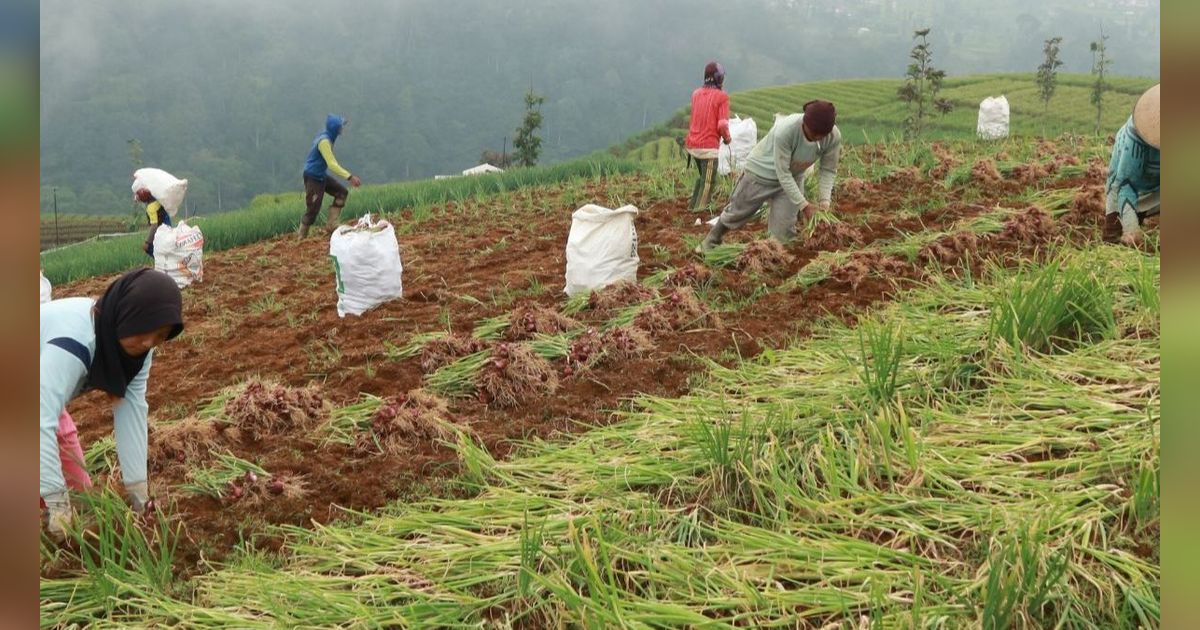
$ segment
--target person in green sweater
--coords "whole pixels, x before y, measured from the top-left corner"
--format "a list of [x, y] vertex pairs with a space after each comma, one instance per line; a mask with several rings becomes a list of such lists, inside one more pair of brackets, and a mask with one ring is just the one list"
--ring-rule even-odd
[[778, 117], [770, 131], [754, 148], [747, 159], [744, 171], [738, 180], [728, 203], [709, 233], [696, 249], [696, 253], [703, 254], [721, 243], [724, 235], [730, 230], [739, 228], [751, 220], [764, 203], [769, 204], [768, 229], [770, 236], [786, 244], [795, 237], [797, 217], [802, 210], [806, 222], [812, 219], [816, 209], [805, 197], [803, 191], [804, 178], [809, 167], [819, 162], [818, 201], [821, 210], [828, 210], [840, 155], [841, 135], [835, 123], [837, 111], [831, 102], [815, 99], [805, 104], [801, 113]]

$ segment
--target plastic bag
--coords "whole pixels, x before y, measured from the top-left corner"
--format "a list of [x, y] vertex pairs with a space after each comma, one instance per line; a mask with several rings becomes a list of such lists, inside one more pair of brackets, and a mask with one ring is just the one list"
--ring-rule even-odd
[[186, 221], [181, 221], [175, 226], [160, 225], [156, 232], [153, 240], [155, 268], [169, 275], [181, 289], [194, 282], [203, 281], [203, 235], [199, 227], [187, 225]]
[[169, 215], [173, 218], [182, 204], [187, 191], [188, 179], [179, 179], [167, 172], [156, 168], [142, 168], [135, 171], [132, 189], [135, 194], [141, 189], [148, 189], [155, 199], [160, 202]]
[[630, 204], [614, 210], [589, 203], [576, 210], [572, 216], [572, 223], [566, 247], [566, 285], [564, 291], [569, 295], [582, 291], [595, 290], [621, 280], [636, 281], [637, 271], [640, 261], [637, 250], [638, 240], [634, 222], [639, 210]]
[[997, 97], [989, 97], [984, 99], [979, 106], [977, 129], [977, 135], [983, 139], [998, 139], [1007, 137], [1009, 132], [1009, 103], [1004, 95]]
[[337, 307], [339, 318], [347, 314], [360, 315], [380, 304], [403, 296], [402, 277], [403, 269], [398, 242], [396, 238], [394, 227], [386, 220], [372, 221], [370, 214], [366, 214], [353, 226], [343, 225], [338, 227], [331, 236], [329, 254], [332, 260], [336, 279]]
[[758, 140], [756, 123], [753, 118], [742, 119], [736, 116], [729, 120], [729, 130], [732, 144], [726, 145], [722, 143], [719, 146], [718, 161], [718, 173], [722, 175], [741, 172], [745, 162]]

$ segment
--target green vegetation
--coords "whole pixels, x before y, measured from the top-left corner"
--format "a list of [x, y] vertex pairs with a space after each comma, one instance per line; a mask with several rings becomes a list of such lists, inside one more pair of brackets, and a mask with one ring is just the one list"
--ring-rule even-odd
[[[1090, 100], [1094, 79], [1086, 74], [1058, 74], [1054, 102], [1046, 106], [1035, 73], [1006, 73], [944, 78], [939, 95], [954, 107], [949, 113], [926, 121], [922, 136], [929, 140], [974, 138], [979, 104], [985, 97], [1005, 95], [1010, 103], [1010, 134], [1026, 136], [1094, 133], [1096, 120], [1087, 113], [1094, 110]], [[755, 118], [761, 138], [773, 124], [775, 114], [796, 112], [805, 101], [819, 98], [832, 101], [838, 107], [838, 124], [847, 143], [870, 144], [896, 138], [903, 134], [907, 106], [896, 99], [897, 90], [904, 84], [902, 79], [860, 79], [854, 80], [814, 82], [731, 93], [731, 115]], [[688, 112], [687, 107], [675, 113], [668, 123], [645, 132], [609, 150], [615, 155], [646, 161], [660, 161], [671, 157], [663, 154], [664, 140], [669, 138], [680, 146], [688, 125]], [[1100, 132], [1115, 131], [1127, 118], [1137, 97], [1156, 81], [1148, 78], [1107, 76], [1108, 89], [1103, 95], [1104, 112]]]
[[[856, 326], [826, 322], [809, 341], [727, 368], [712, 363], [704, 387], [680, 399], [640, 398], [622, 421], [561, 442], [535, 442], [510, 461], [498, 461], [464, 435], [458, 436], [467, 496], [400, 503], [381, 513], [309, 528], [287, 527], [284, 555], [274, 561], [237, 561], [200, 575], [183, 587], [161, 579], [162, 556], [151, 555], [138, 573], [121, 564], [92, 564], [85, 576], [41, 580], [43, 619], [62, 624], [284, 627], [353, 625], [464, 626], [496, 619], [535, 627], [804, 626], [864, 618], [881, 627], [1127, 627], [1159, 624], [1159, 581], [1158, 548], [1158, 338], [1112, 333], [1148, 316], [1147, 283], [1156, 284], [1157, 258], [1124, 248], [1051, 251], [1049, 261], [1012, 270], [993, 266], [978, 281], [937, 276]], [[1064, 306], [1065, 320], [1021, 329], [1019, 345], [999, 321], [1067, 283], [1104, 299]], [[1105, 335], [1072, 335], [1071, 344], [1034, 344], [1064, 329], [1106, 318]], [[146, 545], [137, 538], [124, 542], [136, 553]]]
[[[596, 156], [544, 168], [515, 170], [497, 174], [363, 187], [353, 191], [342, 216], [345, 221], [369, 212], [385, 214], [394, 219], [400, 233], [431, 217], [435, 204], [499, 194], [518, 189], [584, 178], [599, 178], [636, 171], [641, 167], [633, 162], [614, 159], [610, 156]], [[246, 209], [196, 219], [204, 234], [206, 252], [223, 250], [269, 238], [294, 230], [303, 212], [303, 200], [298, 192], [279, 195], [265, 195], [255, 199]], [[144, 235], [137, 235], [83, 244], [65, 250], [43, 253], [41, 260], [47, 278], [56, 284], [87, 277], [122, 271], [146, 264], [148, 259], [140, 247]]]

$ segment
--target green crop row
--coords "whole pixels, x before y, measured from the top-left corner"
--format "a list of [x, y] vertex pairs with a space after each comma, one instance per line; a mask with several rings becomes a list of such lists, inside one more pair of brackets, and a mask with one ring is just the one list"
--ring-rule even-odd
[[[505, 173], [437, 180], [427, 180], [363, 187], [352, 191], [342, 217], [345, 221], [369, 212], [390, 214], [404, 208], [421, 208], [451, 201], [461, 201], [533, 186], [552, 184], [574, 179], [603, 177], [638, 171], [642, 167], [635, 162], [599, 154], [549, 167], [511, 170]], [[304, 211], [303, 199], [299, 192], [259, 196], [245, 209], [194, 219], [204, 233], [205, 251], [218, 251], [255, 242], [295, 230]], [[140, 245], [145, 236], [139, 235], [88, 242], [44, 253], [40, 258], [46, 277], [56, 284], [92, 276], [123, 271], [146, 264], [148, 260]]]

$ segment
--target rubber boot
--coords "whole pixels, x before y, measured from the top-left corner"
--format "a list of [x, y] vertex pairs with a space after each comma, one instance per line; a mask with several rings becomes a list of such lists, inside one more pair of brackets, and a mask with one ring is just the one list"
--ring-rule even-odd
[[302, 240], [307, 236], [310, 226], [301, 222], [296, 233], [297, 236], [297, 240]]
[[338, 227], [340, 220], [340, 216], [343, 206], [335, 205], [331, 205], [328, 211], [326, 226], [326, 230], [331, 233]]
[[694, 253], [704, 255], [713, 248], [721, 244], [723, 237], [730, 229], [719, 220], [713, 225], [710, 231], [703, 241], [695, 248]]

